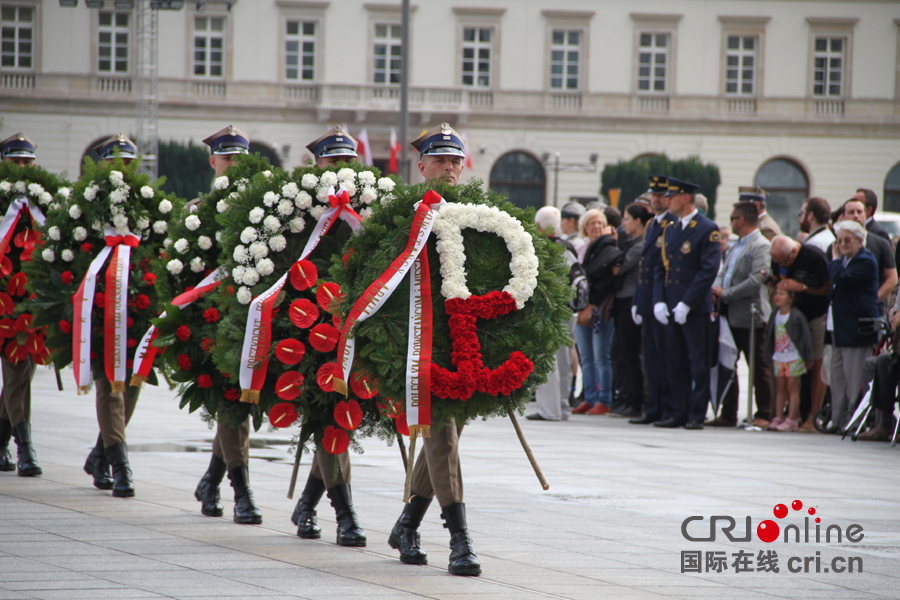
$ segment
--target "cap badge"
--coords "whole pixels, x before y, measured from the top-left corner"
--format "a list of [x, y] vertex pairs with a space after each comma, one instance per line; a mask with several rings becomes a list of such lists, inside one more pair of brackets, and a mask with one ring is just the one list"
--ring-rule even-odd
[[228, 129], [228, 133], [230, 136], [234, 136], [236, 135], [235, 128], [232, 126], [234, 125], [229, 125]]
[[451, 135], [452, 131], [448, 123], [444, 122], [442, 122], [440, 127], [441, 129], [441, 133], [446, 136], [447, 136]]

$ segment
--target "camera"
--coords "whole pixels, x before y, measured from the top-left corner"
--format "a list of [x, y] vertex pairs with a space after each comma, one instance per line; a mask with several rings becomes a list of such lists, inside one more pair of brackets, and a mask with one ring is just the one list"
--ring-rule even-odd
[[774, 283], [774, 278], [771, 273], [767, 272], [764, 272], [763, 275], [762, 279], [762, 283], [766, 285], [770, 285]]

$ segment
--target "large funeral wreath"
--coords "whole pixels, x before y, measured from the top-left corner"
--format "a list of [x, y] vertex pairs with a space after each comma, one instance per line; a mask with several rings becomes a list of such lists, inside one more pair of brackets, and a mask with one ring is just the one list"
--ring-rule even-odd
[[[522, 210], [490, 191], [484, 192], [480, 180], [453, 187], [439, 183], [435, 190], [448, 204], [439, 209], [427, 247], [432, 309], [431, 423], [437, 426], [452, 417], [460, 424], [476, 417], [506, 414], [508, 409], [521, 410], [554, 367], [556, 349], [569, 343], [566, 323], [570, 320], [568, 270], [559, 247], [535, 230], [533, 212]], [[396, 189], [394, 200], [376, 207], [366, 224], [352, 237], [345, 261], [334, 261], [331, 273], [344, 292], [341, 310], [346, 315], [369, 287], [384, 274], [409, 243], [416, 202], [428, 200], [429, 190], [426, 184]], [[406, 398], [410, 289], [410, 276], [405, 276], [378, 312], [354, 326], [349, 333], [357, 347], [353, 369], [375, 375], [381, 395], [402, 402]]]

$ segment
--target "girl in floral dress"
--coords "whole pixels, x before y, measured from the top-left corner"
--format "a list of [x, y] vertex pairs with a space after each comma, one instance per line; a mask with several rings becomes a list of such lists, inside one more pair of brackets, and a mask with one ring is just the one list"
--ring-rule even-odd
[[[813, 358], [811, 340], [808, 324], [802, 313], [793, 307], [794, 299], [793, 292], [780, 288], [774, 293], [774, 302], [779, 310], [773, 314], [767, 328], [767, 353], [773, 357], [774, 372], [776, 376], [776, 406], [775, 417], [768, 427], [769, 430], [782, 431], [797, 431], [798, 427], [800, 394], [800, 379], [807, 371], [806, 365], [812, 362]], [[788, 408], [788, 416], [784, 417], [786, 404]]]

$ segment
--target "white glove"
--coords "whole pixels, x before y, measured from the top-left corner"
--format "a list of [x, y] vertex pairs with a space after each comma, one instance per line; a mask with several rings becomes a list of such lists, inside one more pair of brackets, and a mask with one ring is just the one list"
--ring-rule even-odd
[[668, 319], [669, 313], [666, 304], [662, 302], [654, 304], [654, 315], [659, 322], [664, 325], [668, 325]]
[[637, 307], [632, 305], [631, 310], [633, 320], [636, 325], [641, 325], [642, 323], [642, 318], [637, 312]]
[[683, 326], [686, 322], [686, 319], [690, 311], [690, 307], [683, 302], [679, 302], [673, 310], [675, 322]]

